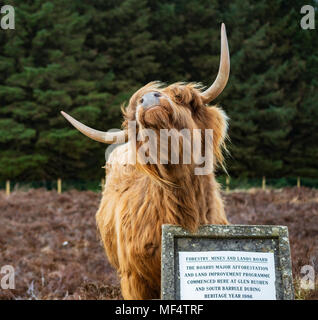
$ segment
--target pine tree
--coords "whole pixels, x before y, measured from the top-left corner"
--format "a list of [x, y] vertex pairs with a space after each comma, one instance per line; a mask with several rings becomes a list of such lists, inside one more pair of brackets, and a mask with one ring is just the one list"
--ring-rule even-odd
[[[287, 6], [284, 1], [269, 1], [263, 2], [243, 1], [233, 1], [225, 12], [225, 19], [230, 19], [230, 43], [232, 54], [232, 70], [229, 90], [224, 94], [225, 98], [222, 102], [225, 106], [231, 119], [230, 124], [230, 131], [232, 159], [229, 159], [229, 171], [236, 176], [260, 177], [264, 175], [270, 177], [295, 176], [299, 171], [298, 164], [290, 152], [295, 142], [295, 136], [294, 132], [303, 131], [304, 127], [297, 123], [299, 119], [303, 119], [304, 114], [298, 114], [303, 101], [303, 94], [308, 94], [311, 89], [305, 86], [308, 73], [305, 66], [307, 58], [302, 59], [309, 51], [304, 55], [301, 37], [305, 43], [309, 43], [299, 26], [300, 17], [298, 13], [300, 9], [300, 1], [294, 1]], [[302, 159], [307, 156], [302, 152]], [[303, 162], [302, 169], [307, 166]], [[312, 74], [309, 78], [314, 79]]]
[[[17, 176], [21, 179], [39, 179], [52, 178], [63, 174], [63, 166], [68, 166], [68, 157], [72, 162], [72, 168], [80, 168], [84, 166], [79, 160], [81, 154], [87, 152], [83, 146], [76, 142], [78, 134], [73, 130], [59, 128], [59, 124], [62, 120], [59, 114], [60, 109], [72, 106], [79, 92], [87, 93], [91, 84], [83, 79], [80, 61], [82, 60], [81, 51], [85, 37], [85, 26], [87, 19], [75, 13], [60, 0], [52, 2], [35, 1], [31, 4], [20, 2], [16, 7], [16, 30], [6, 35], [4, 40], [1, 61], [7, 72], [1, 74], [0, 98], [1, 102], [1, 120], [4, 125], [2, 130], [9, 131], [1, 142], [1, 148], [6, 150], [0, 161], [0, 175], [4, 178], [12, 178]], [[90, 113], [90, 117], [95, 113], [93, 108]], [[62, 163], [62, 153], [66, 159]], [[9, 170], [8, 165], [15, 169]]]

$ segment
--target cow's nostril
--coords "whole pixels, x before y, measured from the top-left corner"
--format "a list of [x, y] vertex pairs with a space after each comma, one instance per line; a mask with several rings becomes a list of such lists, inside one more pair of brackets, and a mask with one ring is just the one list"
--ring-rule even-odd
[[162, 95], [158, 92], [157, 92], [155, 93], [154, 94], [155, 97], [160, 97]]

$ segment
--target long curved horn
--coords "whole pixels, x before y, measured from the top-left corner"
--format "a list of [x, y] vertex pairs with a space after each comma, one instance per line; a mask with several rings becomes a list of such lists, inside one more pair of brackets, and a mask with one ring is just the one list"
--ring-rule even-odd
[[108, 144], [113, 144], [124, 143], [127, 139], [126, 132], [122, 130], [121, 131], [113, 132], [105, 132], [96, 130], [89, 127], [83, 124], [72, 117], [66, 113], [62, 111], [61, 110], [61, 114], [77, 129], [82, 133], [93, 140]]
[[217, 77], [212, 85], [206, 90], [202, 94], [202, 98], [204, 103], [208, 103], [215, 99], [222, 92], [226, 85], [229, 77], [230, 69], [230, 60], [228, 44], [225, 25], [222, 22], [221, 31], [221, 55], [219, 69]]

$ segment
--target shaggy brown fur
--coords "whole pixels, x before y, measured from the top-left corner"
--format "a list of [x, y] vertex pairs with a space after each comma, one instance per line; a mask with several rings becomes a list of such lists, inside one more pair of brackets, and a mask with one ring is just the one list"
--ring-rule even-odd
[[[228, 224], [225, 214], [218, 184], [215, 179], [214, 173], [207, 175], [194, 175], [195, 164], [143, 164], [137, 159], [137, 165], [126, 164], [124, 155], [128, 152], [128, 142], [113, 151], [106, 165], [106, 173], [107, 177], [102, 199], [96, 217], [99, 230], [109, 261], [118, 271], [121, 281], [122, 296], [126, 299], [153, 299], [160, 298], [161, 258], [161, 224], [172, 224], [179, 225], [191, 231], [196, 231], [200, 225], [209, 224]], [[150, 128], [157, 132], [163, 128], [169, 129], [174, 128], [178, 130], [185, 128], [213, 129], [213, 151], [215, 164], [223, 164], [222, 151], [227, 128], [226, 117], [223, 111], [216, 107], [209, 107], [203, 104], [200, 94], [200, 86], [192, 84], [177, 83], [164, 88], [158, 83], [152, 82], [139, 90], [131, 97], [128, 107], [124, 111], [125, 120], [123, 125], [127, 130], [127, 124], [129, 120], [137, 120], [137, 133], [145, 128]], [[146, 93], [156, 90], [170, 99], [161, 98], [159, 106], [146, 110], [140, 110], [136, 119], [136, 107], [141, 97]], [[141, 146], [143, 142], [137, 142], [137, 150]], [[201, 140], [204, 147], [204, 133]], [[183, 152], [181, 143], [179, 152]]]

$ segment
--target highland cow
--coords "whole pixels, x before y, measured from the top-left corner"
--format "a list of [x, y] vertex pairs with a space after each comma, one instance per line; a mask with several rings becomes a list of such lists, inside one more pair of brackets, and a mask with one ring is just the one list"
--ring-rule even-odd
[[[132, 96], [127, 107], [123, 111], [124, 119], [122, 132], [102, 132], [89, 128], [63, 112], [62, 113], [78, 130], [92, 139], [105, 143], [113, 143], [126, 142], [115, 149], [111, 154], [106, 164], [106, 180], [100, 205], [96, 216], [98, 228], [110, 263], [117, 269], [121, 282], [122, 295], [126, 299], [160, 299], [161, 267], [161, 228], [163, 224], [172, 224], [181, 226], [193, 232], [202, 224], [228, 224], [223, 205], [218, 184], [213, 171], [206, 174], [195, 174], [196, 153], [192, 151], [190, 163], [173, 163], [171, 156], [174, 152], [181, 155], [185, 147], [186, 140], [180, 138], [180, 142], [176, 145], [170, 139], [166, 149], [167, 153], [162, 162], [150, 155], [149, 150], [142, 153], [138, 152], [150, 141], [141, 138], [149, 128], [158, 138], [155, 150], [161, 146], [159, 136], [163, 129], [175, 129], [179, 131], [183, 129], [200, 130], [200, 152], [205, 152], [207, 143], [204, 133], [207, 129], [213, 129], [213, 165], [223, 165], [222, 151], [225, 145], [227, 126], [227, 117], [219, 107], [207, 105], [222, 92], [228, 80], [230, 67], [229, 53], [225, 27], [222, 23], [221, 34], [221, 57], [218, 75], [213, 84], [204, 91], [199, 84], [176, 83], [165, 87], [158, 82], [152, 82], [143, 87]], [[131, 132], [130, 123], [134, 123], [138, 140], [129, 139]], [[135, 163], [129, 161], [131, 154], [135, 157]], [[144, 161], [148, 157], [151, 161]]]

